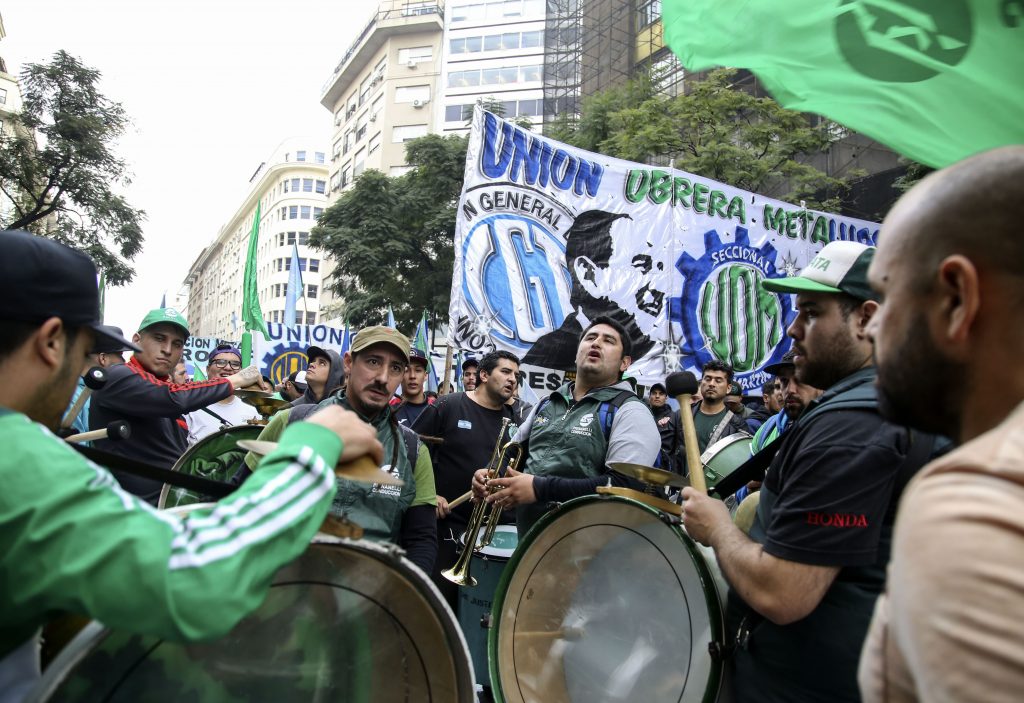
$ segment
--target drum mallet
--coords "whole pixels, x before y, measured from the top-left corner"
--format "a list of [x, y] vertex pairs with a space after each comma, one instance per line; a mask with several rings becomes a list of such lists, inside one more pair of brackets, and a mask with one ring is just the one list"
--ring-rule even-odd
[[691, 407], [693, 394], [698, 390], [698, 382], [693, 373], [683, 371], [670, 374], [666, 379], [665, 383], [668, 394], [676, 398], [679, 405], [679, 414], [683, 437], [690, 483], [693, 488], [707, 494], [707, 490]]
[[74, 422], [83, 409], [85, 403], [93, 391], [101, 389], [105, 385], [107, 378], [106, 372], [102, 367], [94, 366], [89, 369], [82, 377], [85, 387], [79, 395], [74, 404], [68, 411], [64, 417], [61, 424], [61, 428], [69, 428]]
[[73, 443], [104, 439], [115, 441], [125, 440], [131, 437], [131, 429], [128, 422], [121, 420], [116, 420], [109, 423], [105, 428], [72, 435], [65, 438], [65, 441]]

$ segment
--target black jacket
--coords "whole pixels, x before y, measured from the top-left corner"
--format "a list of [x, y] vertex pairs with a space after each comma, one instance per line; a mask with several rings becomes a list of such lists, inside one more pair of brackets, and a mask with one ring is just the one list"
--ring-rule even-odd
[[[101, 429], [114, 420], [126, 420], [131, 426], [131, 437], [122, 441], [98, 440], [93, 445], [98, 449], [169, 470], [187, 449], [187, 427], [182, 415], [225, 399], [232, 394], [233, 388], [227, 378], [183, 384], [173, 384], [166, 378], [160, 378], [148, 372], [133, 357], [128, 363], [108, 368], [106, 385], [92, 395], [89, 419], [90, 430]], [[155, 504], [163, 483], [113, 471], [114, 475], [125, 490]]]

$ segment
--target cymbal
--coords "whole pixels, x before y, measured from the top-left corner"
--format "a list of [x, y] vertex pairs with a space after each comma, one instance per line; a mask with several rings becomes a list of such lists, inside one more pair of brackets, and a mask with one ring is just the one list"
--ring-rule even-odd
[[637, 479], [643, 483], [660, 486], [669, 486], [679, 488], [687, 487], [691, 484], [687, 478], [674, 473], [653, 467], [623, 462], [609, 463], [612, 470], [629, 477]]
[[242, 389], [238, 389], [234, 391], [234, 395], [244, 400], [248, 398], [272, 398], [275, 394], [269, 391]]
[[[352, 461], [340, 464], [334, 469], [336, 475], [340, 477], [355, 481], [374, 484], [399, 486], [404, 485], [404, 481], [396, 476], [383, 471], [367, 456], [362, 456]], [[260, 440], [238, 440], [237, 446], [260, 456], [268, 454], [277, 448], [278, 443]]]
[[252, 406], [263, 416], [269, 416], [281, 409], [290, 405], [288, 401], [279, 398], [269, 397], [265, 397], [261, 395], [242, 397], [243, 402]]

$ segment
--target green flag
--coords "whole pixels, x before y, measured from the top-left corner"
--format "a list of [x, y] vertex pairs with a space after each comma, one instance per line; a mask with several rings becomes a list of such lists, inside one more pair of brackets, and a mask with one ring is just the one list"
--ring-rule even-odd
[[251, 358], [251, 330], [261, 331], [265, 338], [269, 338], [269, 333], [263, 318], [258, 296], [257, 269], [257, 257], [258, 239], [261, 215], [261, 203], [258, 202], [250, 236], [244, 273], [243, 284], [242, 317], [244, 332], [242, 336], [242, 361], [244, 365], [249, 365]]
[[99, 279], [98, 289], [99, 299], [99, 303], [100, 323], [104, 322], [105, 312], [105, 296], [106, 280], [105, 271], [101, 271]]
[[715, 0], [663, 0], [663, 22], [666, 42], [690, 72], [721, 66], [751, 69], [780, 104], [787, 108], [820, 114], [866, 135], [921, 163], [940, 168], [983, 150], [1024, 141], [1024, 83], [1017, 74], [1024, 51], [1024, 12], [1017, 2], [988, 0], [758, 0], [754, 2], [722, 2]]

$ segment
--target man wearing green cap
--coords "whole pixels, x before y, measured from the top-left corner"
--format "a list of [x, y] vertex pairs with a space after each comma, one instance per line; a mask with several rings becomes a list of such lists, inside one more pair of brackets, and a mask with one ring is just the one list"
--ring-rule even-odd
[[684, 489], [684, 523], [690, 536], [714, 549], [720, 566], [730, 586], [728, 618], [734, 650], [736, 701], [859, 700], [856, 678], [857, 663], [874, 605], [883, 587], [897, 502], [905, 482], [927, 461], [935, 440], [885, 421], [878, 412], [871, 344], [866, 327], [879, 306], [865, 276], [875, 249], [855, 242], [837, 241], [827, 245], [796, 277], [764, 281], [768, 291], [795, 293], [798, 315], [786, 333], [792, 338], [797, 381], [826, 390], [820, 398], [813, 400], [791, 429], [781, 437], [761, 488], [761, 500], [748, 537], [734, 525], [724, 504], [690, 488]]
[[[116, 420], [125, 420], [131, 425], [131, 438], [122, 441], [100, 440], [95, 443], [96, 448], [153, 466], [170, 469], [186, 449], [188, 427], [182, 415], [227, 398], [238, 388], [258, 383], [259, 375], [255, 369], [243, 369], [230, 376], [197, 383], [175, 384], [169, 377], [180, 359], [189, 331], [187, 321], [182, 314], [170, 307], [149, 311], [132, 340], [141, 349], [127, 363], [108, 370], [107, 381], [103, 388], [93, 394], [89, 422], [91, 429], [99, 429]], [[114, 471], [114, 475], [125, 489], [155, 505], [162, 487], [161, 482]]]

